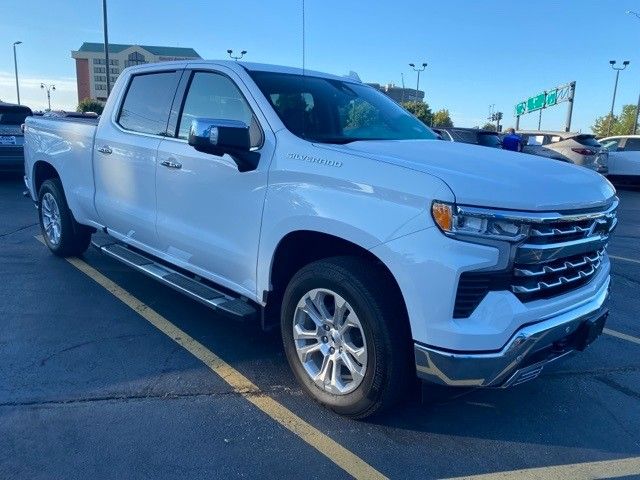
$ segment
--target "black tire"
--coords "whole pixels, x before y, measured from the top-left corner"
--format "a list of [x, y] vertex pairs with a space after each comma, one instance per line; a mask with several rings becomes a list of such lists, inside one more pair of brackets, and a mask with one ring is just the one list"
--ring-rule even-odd
[[[366, 259], [355, 257], [334, 257], [307, 264], [293, 276], [284, 294], [281, 312], [281, 331], [286, 356], [297, 380], [308, 394], [321, 404], [337, 413], [351, 418], [360, 419], [374, 415], [390, 407], [403, 398], [408, 387], [415, 379], [415, 368], [410, 331], [405, 308], [401, 298], [395, 294], [397, 290], [381, 267]], [[349, 303], [360, 320], [367, 347], [367, 366], [361, 383], [351, 393], [333, 394], [324, 390], [313, 381], [298, 357], [293, 332], [294, 317], [297, 305], [306, 293], [317, 288], [333, 290]]]
[[[45, 241], [51, 252], [60, 257], [78, 256], [86, 251], [90, 243], [92, 230], [88, 227], [78, 224], [73, 217], [66, 200], [61, 182], [57, 177], [44, 181], [39, 190], [38, 195], [39, 202], [38, 207], [39, 221], [42, 234]], [[45, 229], [43, 215], [43, 199], [46, 194], [50, 194], [53, 198], [58, 209], [61, 229], [59, 240], [56, 245], [49, 237]]]

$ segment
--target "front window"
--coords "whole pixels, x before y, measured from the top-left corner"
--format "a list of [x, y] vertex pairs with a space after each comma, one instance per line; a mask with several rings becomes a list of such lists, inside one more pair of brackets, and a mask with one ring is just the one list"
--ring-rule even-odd
[[325, 143], [347, 143], [359, 140], [437, 139], [436, 134], [421, 122], [383, 94], [371, 87], [351, 82], [317, 77], [267, 72], [250, 72], [253, 79], [285, 125], [293, 134], [310, 141]]

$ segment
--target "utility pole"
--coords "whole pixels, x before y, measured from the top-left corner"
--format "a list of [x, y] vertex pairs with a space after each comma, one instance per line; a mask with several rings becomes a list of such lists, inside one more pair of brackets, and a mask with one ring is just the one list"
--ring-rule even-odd
[[568, 101], [567, 115], [565, 125], [565, 132], [570, 132], [572, 117], [573, 108], [576, 82], [574, 81], [570, 83], [570, 90], [569, 94]]
[[103, 0], [103, 18], [104, 40], [104, 46], [106, 69], [106, 78], [107, 98], [110, 93], [110, 73], [109, 50], [108, 33], [107, 10], [107, 0]]
[[401, 71], [402, 94], [401, 92], [401, 104], [405, 103], [404, 102], [405, 88], [404, 75]]
[[420, 73], [425, 70], [428, 64], [426, 63], [422, 63], [421, 67], [416, 67], [414, 63], [410, 63], [409, 65], [416, 73], [417, 71], [417, 77], [416, 92], [415, 101], [418, 102], [419, 100], [419, 87]]
[[[638, 99], [636, 109], [635, 122], [633, 126], [633, 135], [637, 134], [638, 128], [638, 123], [640, 119], [640, 93]], [[635, 16], [639, 21], [640, 19], [640, 13], [633, 11], [626, 11], [626, 13]]]
[[622, 67], [615, 67], [616, 60], [610, 60], [610, 64], [612, 69], [616, 71], [616, 75], [615, 80], [612, 102], [609, 118], [607, 130], [607, 136], [610, 135], [613, 118], [614, 109], [618, 83], [619, 75], [620, 71], [624, 70], [629, 65], [629, 61], [625, 60]]
[[18, 74], [17, 59], [16, 50], [16, 46], [22, 44], [22, 42], [21, 41], [17, 41], [13, 43], [14, 64], [15, 74], [16, 87], [17, 97], [17, 104], [20, 105], [20, 94], [19, 87]]

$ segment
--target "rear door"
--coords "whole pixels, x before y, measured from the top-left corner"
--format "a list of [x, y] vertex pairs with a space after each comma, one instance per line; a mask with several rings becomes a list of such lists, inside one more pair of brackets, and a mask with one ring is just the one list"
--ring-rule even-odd
[[[185, 73], [187, 88], [177, 120], [170, 120], [174, 136], [163, 139], [159, 149], [157, 179], [157, 228], [161, 251], [172, 258], [173, 262], [215, 282], [251, 297], [255, 296], [257, 256], [263, 208], [266, 193], [268, 169], [275, 145], [275, 139], [249, 91], [234, 71], [221, 66], [216, 67], [204, 66]], [[197, 151], [186, 142], [191, 122], [194, 118], [206, 118], [241, 121], [250, 126], [252, 148], [262, 156], [255, 171], [239, 172], [235, 161], [227, 154], [219, 156]]]
[[155, 227], [156, 207], [156, 171], [158, 146], [166, 134], [169, 115], [182, 70], [168, 70], [136, 74], [131, 77], [119, 103], [119, 108], [114, 111], [111, 120], [100, 122], [94, 145], [95, 204], [102, 224], [114, 232], [126, 237], [130, 243], [157, 247], [157, 236]]
[[615, 173], [616, 175], [635, 176], [640, 176], [640, 137], [625, 138], [620, 144], [617, 154]]

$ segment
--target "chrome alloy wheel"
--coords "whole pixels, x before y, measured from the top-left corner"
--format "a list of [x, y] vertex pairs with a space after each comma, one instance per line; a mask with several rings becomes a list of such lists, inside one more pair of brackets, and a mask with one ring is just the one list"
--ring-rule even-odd
[[51, 193], [48, 192], [44, 194], [42, 200], [41, 213], [44, 230], [48, 240], [52, 245], [56, 246], [59, 244], [61, 235], [61, 221], [59, 208], [55, 199]]
[[338, 395], [345, 395], [356, 389], [363, 380], [367, 366], [367, 347], [364, 333], [359, 318], [349, 303], [337, 293], [327, 289], [313, 289], [305, 294], [297, 304], [293, 320], [293, 337], [298, 357], [306, 372], [316, 385], [327, 392]]

